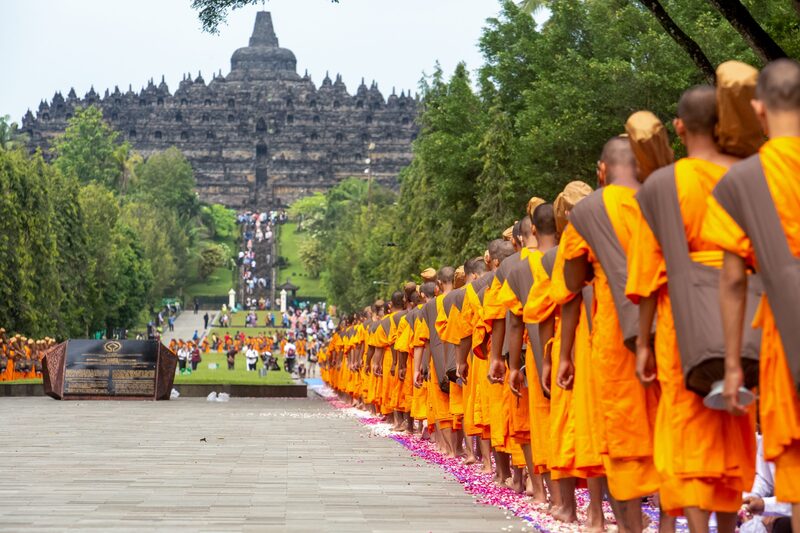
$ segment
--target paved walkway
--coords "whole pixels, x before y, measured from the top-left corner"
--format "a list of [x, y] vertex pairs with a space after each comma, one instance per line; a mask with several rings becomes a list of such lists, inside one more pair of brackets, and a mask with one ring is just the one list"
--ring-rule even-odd
[[209, 329], [213, 323], [218, 311], [200, 309], [196, 315], [194, 313], [192, 309], [188, 309], [182, 311], [175, 321], [174, 332], [170, 332], [165, 324], [162, 340], [163, 344], [168, 344], [173, 339], [191, 340], [195, 331], [196, 330], [202, 339], [204, 332], [204, 326], [203, 317], [205, 313], [209, 313]]
[[60, 402], [45, 398], [5, 398], [0, 401], [0, 451], [3, 462], [0, 490], [0, 531], [62, 530], [131, 531], [215, 531], [456, 532], [521, 531], [523, 523], [509, 518], [499, 508], [476, 505], [462, 487], [437, 467], [411, 457], [406, 449], [390, 439], [371, 437], [369, 429], [318, 399], [232, 399], [227, 403], [210, 403], [196, 398], [166, 402]]

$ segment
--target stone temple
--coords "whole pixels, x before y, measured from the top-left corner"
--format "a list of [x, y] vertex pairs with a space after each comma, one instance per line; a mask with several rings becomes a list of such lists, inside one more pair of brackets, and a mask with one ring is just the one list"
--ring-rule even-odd
[[32, 144], [47, 151], [53, 138], [62, 133], [76, 108], [92, 105], [100, 107], [106, 120], [144, 156], [175, 146], [183, 152], [194, 168], [200, 199], [234, 208], [283, 206], [307, 194], [328, 189], [349, 176], [367, 177], [366, 170], [374, 181], [393, 187], [402, 168], [411, 162], [411, 143], [418, 131], [415, 121], [418, 104], [416, 97], [404, 92], [384, 98], [374, 81], [369, 88], [363, 82], [351, 96], [338, 74], [335, 81], [326, 76], [318, 88], [307, 73], [303, 77], [296, 72], [296, 57], [290, 50], [280, 47], [269, 12], [258, 12], [249, 46], [234, 51], [229, 75], [215, 74], [207, 84], [200, 74], [194, 79], [187, 75], [172, 94], [163, 78], [158, 86], [151, 80], [140, 92], [107, 90], [102, 98], [92, 89], [80, 100], [72, 88], [65, 99], [58, 91], [50, 102], [42, 101], [35, 116], [29, 110], [23, 119], [22, 130], [30, 134]]

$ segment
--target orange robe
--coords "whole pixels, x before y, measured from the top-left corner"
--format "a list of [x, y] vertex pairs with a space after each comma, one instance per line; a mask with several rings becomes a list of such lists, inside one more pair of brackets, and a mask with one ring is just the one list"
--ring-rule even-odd
[[[449, 385], [449, 392], [448, 396], [449, 402], [449, 410], [453, 417], [453, 421], [455, 429], [461, 429], [463, 425], [464, 407], [464, 395], [462, 386], [451, 381]], [[445, 311], [444, 304], [444, 295], [437, 299], [437, 316], [435, 326], [438, 334], [444, 343], [446, 342], [442, 336], [452, 315], [460, 313], [455, 306], [451, 306], [449, 312]], [[445, 351], [453, 348], [446, 346]]]
[[[567, 225], [558, 248], [565, 260], [586, 257], [594, 268], [594, 304], [591, 365], [601, 417], [599, 446], [611, 493], [617, 500], [630, 500], [654, 493], [659, 488], [659, 478], [653, 463], [653, 429], [658, 399], [657, 387], [643, 388], [635, 374], [635, 357], [625, 346], [608, 280], [596, 255], [586, 241], [572, 225]], [[603, 201], [610, 220], [623, 249], [627, 253], [632, 233], [641, 216], [633, 189], [612, 184], [603, 188]]]
[[[428, 389], [427, 384], [423, 383], [421, 387], [414, 386], [411, 409], [411, 417], [417, 420], [428, 419]], [[419, 304], [416, 308], [413, 327], [410, 324], [412, 336], [409, 342], [409, 358], [411, 362], [407, 375], [411, 371], [411, 378], [413, 383], [415, 369], [413, 359], [413, 352], [416, 347], [424, 347], [425, 342], [421, 338], [417, 336], [417, 329], [421, 327], [422, 318], [420, 316], [420, 311], [423, 305]]]
[[[471, 348], [468, 357], [468, 371], [466, 383], [463, 387], [464, 405], [464, 419], [463, 424], [466, 435], [489, 438], [488, 398], [487, 394], [488, 382], [486, 378], [488, 371], [488, 362], [473, 355]], [[458, 345], [465, 339], [469, 338], [471, 343], [476, 324], [480, 320], [482, 303], [474, 285], [470, 283], [465, 286], [465, 293], [463, 302], [459, 311], [451, 316], [443, 333], [443, 341]]]
[[406, 413], [410, 412], [413, 395], [413, 350], [411, 343], [413, 331], [409, 323], [408, 313], [400, 318], [397, 328], [397, 334], [394, 347], [398, 354], [398, 365], [399, 363], [399, 353], [404, 352], [409, 354], [407, 358], [405, 379], [400, 384], [398, 388], [398, 397], [396, 401], [396, 410]]
[[[737, 512], [741, 504], [742, 492], [751, 489], [755, 473], [755, 429], [751, 417], [736, 417], [728, 413], [706, 408], [700, 395], [686, 390], [668, 290], [666, 266], [660, 246], [648, 224], [642, 218], [631, 244], [626, 295], [636, 303], [642, 297], [657, 295], [657, 320], [655, 342], [657, 372], [661, 393], [655, 428], [654, 462], [661, 477], [661, 506], [675, 516], [683, 514], [683, 507], [698, 507], [708, 511]], [[679, 202], [685, 230], [693, 260], [720, 268], [722, 252], [719, 247], [702, 237], [701, 231], [712, 189], [727, 169], [702, 160], [685, 158], [676, 163], [676, 180]]]
[[[441, 390], [439, 383], [439, 377], [436, 373], [435, 366], [432, 359], [429, 366], [430, 378], [427, 383], [428, 393], [428, 406], [433, 408], [433, 413], [428, 412], [428, 419], [434, 421], [444, 428], [452, 427], [454, 418], [450, 410], [449, 395]], [[418, 346], [424, 346], [429, 344], [431, 333], [430, 328], [435, 328], [435, 322], [430, 325], [424, 317], [424, 309], [420, 314], [420, 319], [415, 328], [415, 344]], [[440, 301], [444, 297], [440, 294], [433, 302], [429, 301], [426, 305], [435, 305], [437, 310], [441, 304]]]
[[[775, 495], [780, 502], [800, 503], [800, 402], [786, 361], [786, 357], [772, 311], [765, 293], [752, 326], [762, 328], [762, 338], [759, 367], [760, 421], [764, 437], [764, 457], [776, 464]], [[772, 139], [762, 146], [759, 153], [766, 180], [790, 249], [794, 256], [800, 258], [800, 182], [797, 178], [800, 173], [800, 137], [783, 137]], [[708, 199], [708, 208], [702, 232], [702, 238], [744, 258], [749, 264], [758, 268], [752, 243], [749, 238], [712, 196]]]
[[[550, 422], [551, 402], [544, 395], [539, 374], [533, 354], [533, 347], [528, 338], [528, 348], [525, 354], [525, 368], [528, 387], [529, 410], [532, 418], [530, 426], [531, 449], [534, 465], [538, 471], [543, 472], [549, 470], [550, 444]], [[528, 256], [534, 280], [523, 309], [523, 321], [527, 324], [537, 324], [555, 311], [555, 304], [550, 296], [549, 285], [549, 278], [542, 264], [543, 254], [537, 250]]]
[[[521, 397], [517, 398], [511, 391], [507, 383], [504, 388], [504, 400], [509, 410], [509, 435], [519, 444], [531, 444], [531, 414], [528, 387], [523, 387], [520, 391]], [[507, 311], [517, 317], [522, 317], [524, 304], [517, 296], [518, 287], [512, 287], [512, 280], [506, 278], [500, 288], [498, 297], [505, 307]], [[532, 252], [526, 248], [520, 252], [520, 263], [514, 268], [530, 268], [530, 263], [528, 259]], [[523, 346], [528, 336], [523, 332]], [[531, 277], [534, 275], [531, 270]], [[525, 294], [524, 299], [529, 295]]]

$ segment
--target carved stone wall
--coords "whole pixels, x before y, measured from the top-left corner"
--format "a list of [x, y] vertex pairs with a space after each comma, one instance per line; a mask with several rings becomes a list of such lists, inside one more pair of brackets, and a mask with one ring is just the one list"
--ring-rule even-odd
[[290, 50], [279, 47], [269, 12], [259, 12], [249, 44], [232, 55], [229, 75], [215, 74], [207, 84], [201, 75], [185, 77], [173, 94], [163, 80], [157, 86], [152, 80], [139, 92], [121, 92], [118, 87], [101, 97], [92, 89], [80, 100], [72, 89], [65, 98], [58, 91], [50, 102], [42, 101], [35, 116], [28, 110], [21, 128], [30, 134], [33, 146], [48, 152], [54, 137], [62, 133], [76, 108], [94, 105], [101, 109], [106, 120], [145, 157], [174, 145], [184, 153], [195, 171], [199, 195], [203, 201], [221, 203], [232, 208], [281, 206], [307, 194], [327, 189], [349, 176], [365, 176], [365, 159], [371, 158], [370, 168], [374, 181], [396, 187], [398, 172], [411, 161], [411, 143], [419, 130], [415, 124], [418, 102], [412, 95], [403, 93], [384, 98], [374, 82], [369, 88], [362, 82], [353, 95], [349, 94], [339, 75], [332, 81], [327, 74], [318, 88], [307, 74], [300, 76], [296, 71], [296, 58]]

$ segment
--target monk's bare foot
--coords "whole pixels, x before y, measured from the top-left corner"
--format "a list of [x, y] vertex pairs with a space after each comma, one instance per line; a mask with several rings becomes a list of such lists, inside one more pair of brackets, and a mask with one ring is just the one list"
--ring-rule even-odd
[[602, 510], [602, 506], [598, 505], [594, 502], [591, 502], [587, 508], [587, 519], [584, 525], [584, 528], [591, 533], [602, 533], [605, 529], [605, 518]]
[[431, 438], [430, 433], [426, 427], [423, 431], [421, 436], [423, 440], [428, 440], [429, 442]]
[[469, 455], [465, 456], [464, 461], [463, 461], [465, 465], [471, 465], [476, 463], [477, 461], [476, 457], [473, 455]]
[[488, 474], [492, 473], [492, 468], [491, 464], [483, 463], [483, 465], [481, 469], [481, 473], [484, 474]]
[[557, 520], [567, 523], [572, 523], [577, 522], [577, 516], [574, 510], [570, 511], [562, 507], [556, 512], [551, 513], [551, 516]]

